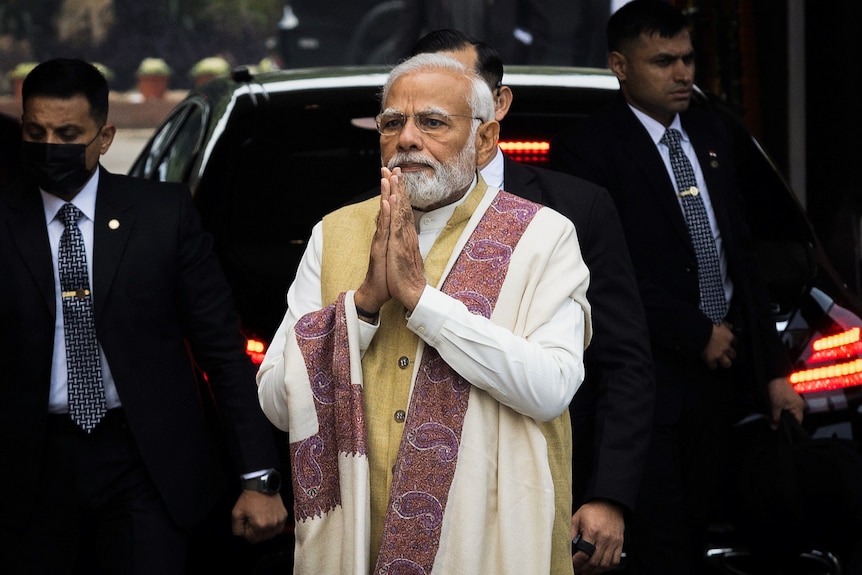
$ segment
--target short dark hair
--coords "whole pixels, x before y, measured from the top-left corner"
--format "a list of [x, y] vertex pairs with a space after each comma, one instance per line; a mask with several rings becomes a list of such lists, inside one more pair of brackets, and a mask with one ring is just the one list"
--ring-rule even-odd
[[461, 31], [450, 29], [439, 29], [428, 33], [417, 41], [412, 50], [411, 56], [423, 53], [436, 53], [457, 51], [471, 46], [475, 48], [477, 55], [477, 67], [476, 71], [486, 82], [493, 92], [502, 87], [503, 65], [501, 57], [495, 48], [484, 42], [476, 40]]
[[631, 0], [612, 14], [607, 24], [607, 43], [609, 52], [620, 51], [625, 42], [639, 38], [642, 33], [649, 35], [656, 34], [664, 38], [672, 38], [688, 27], [689, 22], [685, 14], [665, 0]]
[[95, 66], [80, 59], [72, 58], [56, 58], [39, 63], [26, 77], [22, 86], [22, 99], [25, 105], [29, 98], [40, 96], [66, 99], [82, 95], [88, 100], [90, 107], [90, 115], [99, 124], [103, 124], [107, 121], [109, 88], [105, 77]]

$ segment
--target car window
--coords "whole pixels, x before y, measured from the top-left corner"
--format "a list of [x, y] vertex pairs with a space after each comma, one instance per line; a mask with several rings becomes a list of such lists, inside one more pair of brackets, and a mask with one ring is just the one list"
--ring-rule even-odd
[[279, 106], [275, 101], [260, 109], [237, 103], [222, 139], [214, 149], [195, 197], [196, 204], [214, 237], [223, 267], [234, 290], [240, 314], [256, 334], [269, 340], [285, 310], [285, 295], [314, 224], [326, 214], [379, 185], [379, 136], [375, 129], [359, 127], [352, 121], [357, 117], [374, 115], [377, 105], [370, 90], [367, 98], [329, 102], [312, 98], [300, 105]]
[[196, 105], [190, 105], [185, 120], [176, 132], [173, 143], [168, 153], [161, 157], [157, 167], [160, 179], [168, 181], [183, 181], [187, 180], [191, 167], [196, 159], [199, 146], [205, 129], [204, 114], [204, 106]]
[[191, 100], [180, 105], [162, 125], [153, 137], [143, 157], [143, 164], [139, 160], [130, 173], [166, 181], [188, 181], [189, 172], [196, 159], [206, 126], [205, 106], [202, 102]]

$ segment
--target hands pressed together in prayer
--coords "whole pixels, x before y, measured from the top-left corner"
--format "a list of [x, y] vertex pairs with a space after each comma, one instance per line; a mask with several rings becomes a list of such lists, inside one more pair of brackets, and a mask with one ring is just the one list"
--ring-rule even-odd
[[362, 284], [354, 295], [355, 306], [374, 315], [388, 300], [393, 298], [400, 302], [408, 311], [412, 311], [417, 304], [426, 285], [423, 260], [421, 256], [413, 211], [401, 174], [401, 170], [397, 167], [391, 170], [383, 166], [381, 170], [381, 186], [380, 209], [376, 230], [372, 241], [368, 271]]

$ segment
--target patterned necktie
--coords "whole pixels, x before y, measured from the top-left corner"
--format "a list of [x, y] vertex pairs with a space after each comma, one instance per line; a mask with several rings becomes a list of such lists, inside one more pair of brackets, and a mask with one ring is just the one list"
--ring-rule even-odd
[[72, 204], [67, 202], [59, 212], [65, 227], [60, 239], [59, 256], [59, 271], [67, 359], [69, 413], [74, 422], [86, 432], [90, 434], [106, 413], [106, 408], [96, 333], [94, 328], [92, 297], [89, 288], [86, 256], [82, 234], [77, 224], [82, 213]]
[[718, 254], [703, 201], [697, 188], [693, 169], [680, 144], [681, 134], [677, 129], [667, 129], [660, 142], [668, 146], [670, 153], [670, 160], [691, 238], [694, 246], [698, 264], [698, 275], [700, 294], [700, 310], [716, 324], [720, 324], [726, 315], [728, 308], [721, 275]]

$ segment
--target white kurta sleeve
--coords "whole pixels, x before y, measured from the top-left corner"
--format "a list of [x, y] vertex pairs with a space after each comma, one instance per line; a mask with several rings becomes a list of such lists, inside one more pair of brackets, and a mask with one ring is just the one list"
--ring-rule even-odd
[[513, 255], [498, 303], [490, 319], [471, 313], [463, 303], [429, 286], [425, 290], [408, 321], [408, 328], [439, 352], [442, 358], [465, 379], [512, 409], [541, 421], [553, 419], [565, 410], [584, 377], [583, 350], [589, 339], [589, 308], [585, 296], [588, 280], [588, 271], [582, 259], [573, 226], [559, 223], [556, 217], [547, 218], [537, 215], [534, 223], [524, 235]]

